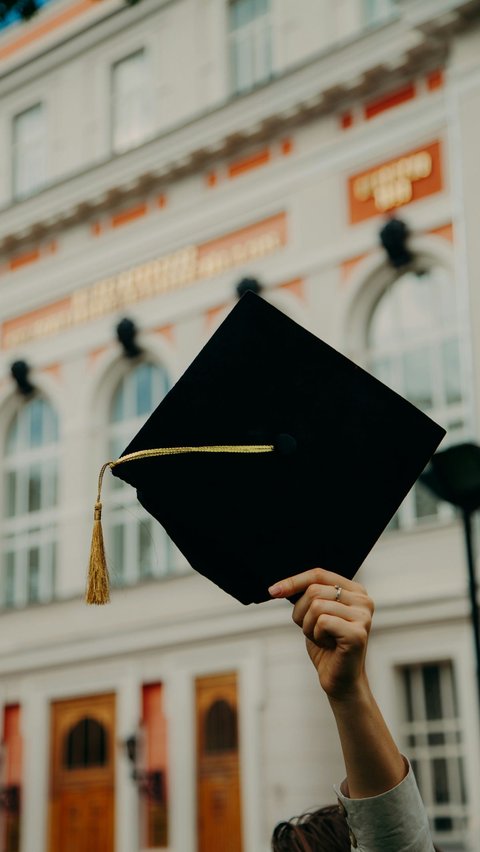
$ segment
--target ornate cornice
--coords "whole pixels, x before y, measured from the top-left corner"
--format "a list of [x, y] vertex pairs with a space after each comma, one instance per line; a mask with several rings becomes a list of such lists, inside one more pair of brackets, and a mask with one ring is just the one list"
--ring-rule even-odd
[[193, 117], [189, 122], [163, 133], [131, 151], [95, 164], [81, 172], [60, 180], [30, 198], [0, 210], [0, 252], [7, 253], [91, 219], [101, 212], [114, 209], [130, 198], [144, 196], [185, 177], [203, 172], [215, 162], [236, 155], [254, 145], [329, 114], [341, 112], [353, 104], [379, 94], [401, 82], [445, 64], [451, 38], [479, 14], [480, 0], [458, 3], [441, 0], [435, 4], [445, 6], [444, 14], [427, 17], [425, 0], [403, 0], [405, 15], [385, 25], [364, 33], [351, 42], [335, 46], [314, 59], [289, 71], [249, 94], [229, 101], [204, 114]]

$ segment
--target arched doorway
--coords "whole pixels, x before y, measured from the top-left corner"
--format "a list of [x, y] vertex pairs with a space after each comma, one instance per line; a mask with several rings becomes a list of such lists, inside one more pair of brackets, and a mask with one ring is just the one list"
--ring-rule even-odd
[[52, 747], [50, 813], [50, 852], [113, 852], [114, 848], [114, 735], [115, 695], [102, 695], [68, 701], [53, 702], [51, 717]]
[[197, 731], [197, 807], [198, 829], [198, 852], [242, 852], [241, 807], [239, 753], [237, 710], [237, 686], [235, 672], [221, 675], [199, 678], [196, 682]]

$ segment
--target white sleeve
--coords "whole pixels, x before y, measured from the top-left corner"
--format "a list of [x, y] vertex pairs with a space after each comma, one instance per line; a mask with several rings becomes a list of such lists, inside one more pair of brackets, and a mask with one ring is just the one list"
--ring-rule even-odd
[[362, 799], [351, 799], [335, 786], [340, 808], [344, 812], [349, 827], [351, 847], [358, 852], [435, 852], [426, 813], [410, 764], [408, 773], [401, 783], [386, 793], [373, 797]]

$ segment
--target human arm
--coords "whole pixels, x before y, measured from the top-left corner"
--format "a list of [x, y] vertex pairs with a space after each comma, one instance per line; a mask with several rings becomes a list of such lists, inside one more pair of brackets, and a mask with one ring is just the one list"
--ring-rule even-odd
[[[407, 773], [407, 768], [386, 724], [370, 689], [365, 667], [366, 652], [374, 607], [373, 602], [361, 585], [319, 568], [283, 580], [270, 590], [273, 597], [283, 597], [304, 593], [295, 605], [292, 618], [305, 634], [308, 653], [317, 672], [320, 683], [328, 698], [337, 726], [346, 768], [349, 794], [353, 798], [366, 798], [386, 792], [401, 782]], [[341, 590], [339, 601], [335, 600], [338, 586]]]
[[337, 726], [348, 777], [337, 793], [348, 823], [352, 846], [358, 848], [358, 852], [434, 852], [426, 813], [410, 766], [400, 753], [371, 692], [365, 668], [365, 660], [374, 607], [372, 601], [362, 586], [330, 572], [315, 569], [282, 581], [269, 590], [273, 598], [302, 594], [293, 609], [293, 619], [305, 634], [308, 653], [317, 672], [320, 683], [328, 698]]

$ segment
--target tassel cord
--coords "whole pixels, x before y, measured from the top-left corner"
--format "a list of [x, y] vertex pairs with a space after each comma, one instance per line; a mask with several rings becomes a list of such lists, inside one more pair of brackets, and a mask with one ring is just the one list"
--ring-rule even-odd
[[115, 461], [108, 461], [102, 465], [98, 479], [97, 497], [94, 509], [94, 518], [89, 568], [86, 594], [85, 598], [87, 603], [101, 605], [108, 603], [110, 599], [109, 588], [109, 577], [104, 545], [102, 525], [102, 509], [101, 494], [104, 474], [108, 466], [112, 469], [121, 464], [132, 461], [161, 456], [191, 453], [214, 453], [249, 454], [268, 453], [274, 451], [274, 445], [217, 445], [213, 446], [200, 446], [154, 448], [127, 454]]

